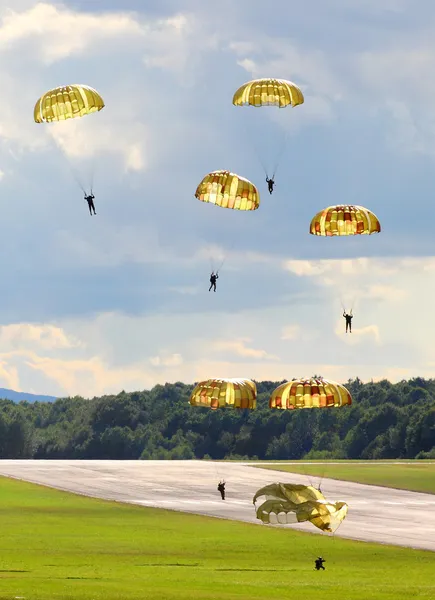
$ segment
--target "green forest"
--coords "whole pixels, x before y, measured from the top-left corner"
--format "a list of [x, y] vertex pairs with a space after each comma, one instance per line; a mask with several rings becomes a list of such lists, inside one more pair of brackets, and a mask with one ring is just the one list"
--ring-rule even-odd
[[363, 383], [357, 378], [345, 384], [353, 396], [353, 405], [340, 408], [284, 411], [270, 410], [267, 405], [270, 394], [281, 382], [257, 382], [258, 394], [257, 409], [251, 411], [226, 409], [213, 411], [205, 408], [190, 407], [188, 400], [194, 386], [181, 383], [158, 385], [149, 391], [122, 393], [90, 399], [79, 397], [60, 399], [52, 403], [0, 400], [0, 458], [71, 459], [288, 459], [364, 459], [435, 458], [435, 380], [418, 378], [393, 384], [388, 381]]

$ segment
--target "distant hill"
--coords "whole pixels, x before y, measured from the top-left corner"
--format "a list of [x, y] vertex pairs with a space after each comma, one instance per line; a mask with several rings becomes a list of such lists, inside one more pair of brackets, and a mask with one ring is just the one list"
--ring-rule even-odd
[[0, 388], [0, 399], [6, 399], [11, 400], [14, 402], [26, 401], [32, 403], [37, 401], [44, 402], [54, 402], [57, 398], [52, 396], [44, 395], [40, 395], [22, 392], [18, 392], [10, 389]]

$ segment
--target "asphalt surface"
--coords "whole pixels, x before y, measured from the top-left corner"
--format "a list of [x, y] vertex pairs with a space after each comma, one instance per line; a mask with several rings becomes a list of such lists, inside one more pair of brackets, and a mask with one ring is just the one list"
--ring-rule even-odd
[[[151, 507], [168, 509], [264, 525], [257, 520], [252, 500], [254, 493], [263, 486], [274, 482], [309, 483], [307, 476], [266, 470], [241, 463], [218, 463], [206, 461], [195, 461], [29, 460], [0, 460], [0, 474], [59, 489], [88, 496]], [[321, 489], [327, 499], [332, 501], [343, 500], [349, 504], [349, 513], [335, 535], [339, 537], [404, 546], [435, 551], [435, 495], [412, 492], [327, 479], [323, 479]], [[216, 488], [219, 479], [226, 479], [227, 500], [222, 501]], [[309, 523], [287, 526], [307, 532], [323, 534]]]

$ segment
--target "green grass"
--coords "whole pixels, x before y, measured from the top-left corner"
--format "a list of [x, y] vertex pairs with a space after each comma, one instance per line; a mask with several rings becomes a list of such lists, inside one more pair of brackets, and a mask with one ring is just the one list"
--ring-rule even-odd
[[376, 463], [376, 461], [344, 461], [337, 464], [331, 464], [326, 461], [319, 464], [309, 464], [285, 463], [257, 466], [260, 468], [302, 474], [314, 477], [336, 479], [381, 486], [435, 494], [435, 462], [417, 461], [410, 463], [392, 461], [387, 464]]
[[[305, 534], [292, 530], [246, 524], [167, 511], [142, 508], [86, 498], [0, 477], [0, 600], [21, 597], [26, 599], [99, 600], [125, 599], [170, 600], [222, 599], [229, 600], [275, 599], [354, 600], [408, 600], [412, 598], [435, 599], [435, 553], [342, 540], [336, 537]], [[325, 572], [314, 572], [313, 560], [319, 553], [327, 559]]]

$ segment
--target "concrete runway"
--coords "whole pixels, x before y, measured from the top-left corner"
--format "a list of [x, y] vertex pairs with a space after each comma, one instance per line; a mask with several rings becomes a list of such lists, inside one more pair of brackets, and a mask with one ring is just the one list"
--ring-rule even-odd
[[[264, 525], [256, 519], [252, 498], [257, 489], [267, 484], [275, 482], [309, 483], [306, 476], [260, 469], [244, 463], [216, 463], [208, 461], [168, 461], [58, 460], [0, 460], [0, 474], [83, 495], [152, 507], [174, 510]], [[404, 546], [435, 551], [435, 495], [411, 492], [327, 479], [323, 479], [321, 488], [326, 498], [333, 501], [344, 500], [350, 505], [348, 515], [336, 533], [339, 537]], [[216, 488], [220, 478], [226, 479], [227, 499], [222, 501]], [[323, 534], [309, 523], [289, 526], [306, 532]]]

